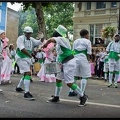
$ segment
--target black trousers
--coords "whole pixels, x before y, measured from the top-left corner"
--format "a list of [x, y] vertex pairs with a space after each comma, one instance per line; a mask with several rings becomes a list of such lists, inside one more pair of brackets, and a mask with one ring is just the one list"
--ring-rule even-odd
[[100, 60], [99, 66], [98, 77], [100, 77], [100, 76], [104, 77], [104, 73], [103, 70], [104, 66], [104, 62], [101, 62]]
[[17, 68], [17, 74], [21, 73], [20, 72], [19, 67], [16, 62], [14, 68], [15, 71], [14, 72], [16, 71]]

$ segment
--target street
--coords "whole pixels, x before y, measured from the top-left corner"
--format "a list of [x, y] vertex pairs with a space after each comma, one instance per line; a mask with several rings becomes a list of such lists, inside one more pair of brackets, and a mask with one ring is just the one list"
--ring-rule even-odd
[[[35, 101], [29, 101], [24, 99], [23, 97], [24, 93], [19, 93], [15, 92], [15, 89], [22, 75], [19, 75], [15, 74], [11, 76], [11, 78], [12, 84], [0, 85], [0, 88], [3, 89], [3, 93], [0, 93], [0, 118], [119, 118], [120, 116], [120, 83], [118, 83], [118, 88], [113, 88], [115, 87], [108, 88], [107, 85], [108, 83], [103, 80], [98, 80], [92, 79], [88, 80], [85, 93], [88, 95], [88, 101], [87, 101], [85, 106], [83, 107], [78, 107], [79, 101], [78, 96], [72, 97], [68, 97], [69, 88], [67, 86], [63, 81], [63, 90], [62, 90], [59, 103], [51, 103], [46, 101], [52, 96], [50, 95], [54, 95], [55, 85], [55, 83], [50, 83], [40, 82], [38, 77], [34, 76], [33, 77], [33, 81], [30, 86], [30, 90], [31, 94], [35, 97]], [[76, 81], [79, 85], [80, 80]]]

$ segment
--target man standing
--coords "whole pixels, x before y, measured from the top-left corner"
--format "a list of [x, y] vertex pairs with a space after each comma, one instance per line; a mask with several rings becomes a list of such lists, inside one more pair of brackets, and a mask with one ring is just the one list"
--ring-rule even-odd
[[[16, 86], [16, 91], [19, 92], [20, 92], [24, 91], [21, 87], [22, 87], [22, 86], [24, 82], [24, 87], [25, 91], [24, 96], [24, 98], [30, 100], [34, 100], [35, 98], [30, 94], [29, 90], [31, 75], [30, 67], [34, 61], [34, 59], [31, 54], [32, 54], [32, 53], [34, 46], [38, 46], [38, 45], [42, 44], [41, 40], [40, 36], [39, 38], [40, 40], [37, 40], [32, 37], [31, 36], [33, 32], [33, 29], [30, 27], [28, 26], [24, 28], [24, 35], [19, 36], [17, 40], [17, 49], [15, 58], [18, 65], [20, 69], [20, 73], [23, 73], [24, 75], [21, 79], [17, 87]], [[40, 33], [39, 31], [38, 36], [43, 33], [41, 31]]]
[[109, 83], [108, 87], [111, 87], [112, 85], [113, 72], [115, 72], [114, 85], [115, 89], [116, 88], [118, 87], [117, 82], [119, 75], [119, 56], [118, 56], [120, 52], [120, 41], [119, 43], [120, 36], [119, 34], [115, 35], [114, 40], [115, 41], [110, 42], [107, 47], [106, 50], [108, 54], [109, 52], [108, 60], [109, 58]]

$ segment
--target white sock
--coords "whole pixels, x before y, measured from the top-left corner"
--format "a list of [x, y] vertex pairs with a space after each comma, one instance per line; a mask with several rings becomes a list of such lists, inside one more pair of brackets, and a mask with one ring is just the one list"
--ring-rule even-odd
[[25, 93], [29, 92], [30, 80], [28, 80], [24, 79], [24, 83]]
[[81, 83], [81, 89], [84, 94], [84, 92], [86, 87], [87, 81], [87, 80], [82, 78]]
[[104, 74], [104, 78], [107, 79], [107, 73], [105, 72]]
[[17, 88], [21, 88], [24, 82], [23, 78], [24, 76], [20, 79], [20, 81], [17, 87]]
[[83, 96], [83, 92], [82, 91], [79, 87], [78, 85], [77, 87], [74, 91], [76, 94], [77, 92], [79, 96], [82, 97]]
[[119, 79], [119, 74], [115, 74], [114, 83], [117, 83], [118, 77]]
[[113, 73], [109, 73], [109, 83], [112, 84]]
[[55, 96], [60, 96], [60, 94], [62, 90], [62, 85], [61, 87], [57, 87], [56, 85], [55, 92]]

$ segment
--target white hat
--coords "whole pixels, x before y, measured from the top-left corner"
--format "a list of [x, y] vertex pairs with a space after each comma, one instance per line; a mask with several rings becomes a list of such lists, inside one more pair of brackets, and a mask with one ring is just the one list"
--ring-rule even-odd
[[31, 27], [27, 26], [24, 28], [24, 32], [29, 33], [33, 33], [33, 29]]
[[0, 30], [0, 35], [5, 32], [4, 30]]
[[54, 28], [56, 32], [57, 31], [60, 35], [62, 35], [64, 38], [67, 32], [67, 30], [64, 26], [60, 25], [56, 28], [58, 29]]

